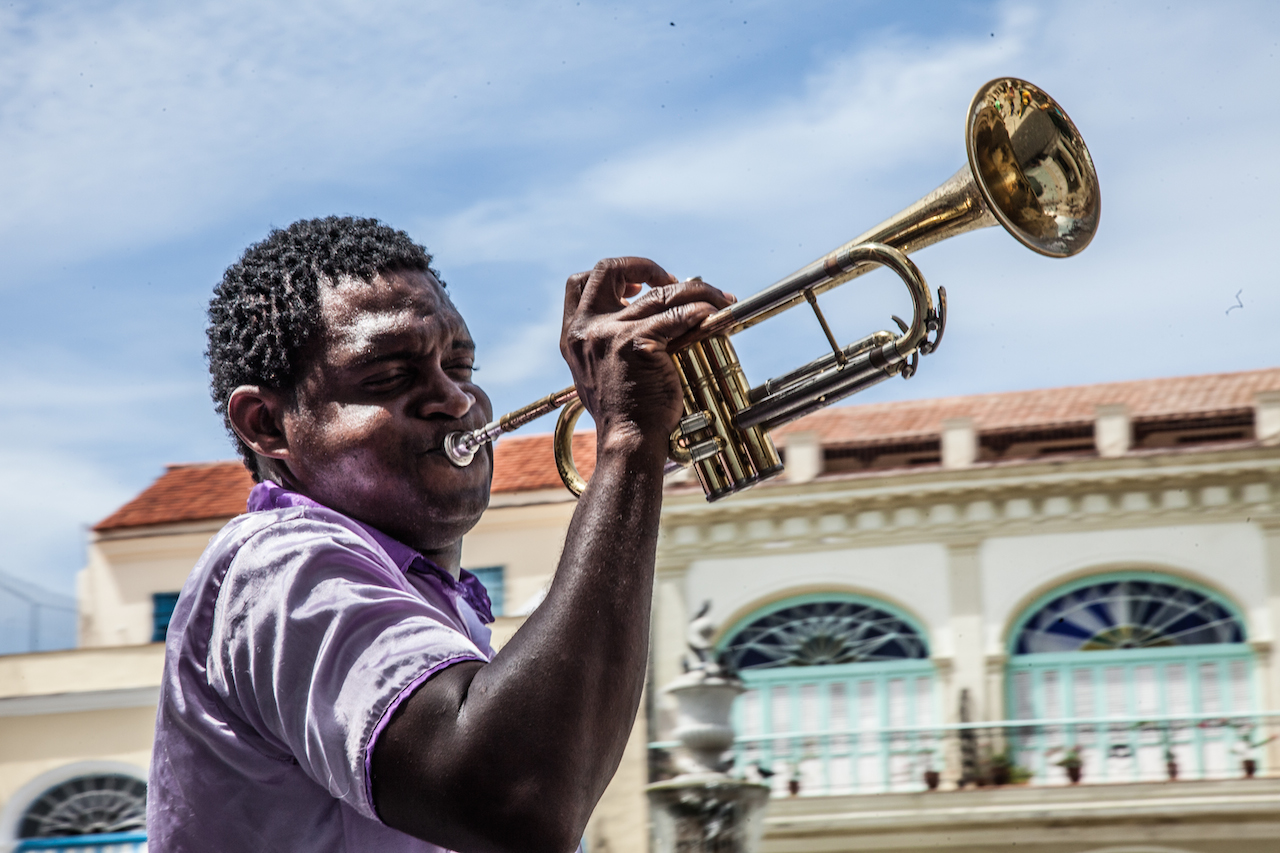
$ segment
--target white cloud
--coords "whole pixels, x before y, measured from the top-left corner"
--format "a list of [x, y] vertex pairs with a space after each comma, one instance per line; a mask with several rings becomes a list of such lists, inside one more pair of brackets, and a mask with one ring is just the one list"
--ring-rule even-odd
[[[556, 15], [553, 3], [452, 5], [399, 2], [372, 5], [333, 0], [299, 9], [284, 3], [235, 2], [166, 4], [135, 0], [108, 5], [70, 4], [1, 12], [0, 16], [0, 116], [0, 196], [0, 239], [14, 254], [75, 259], [175, 239], [303, 187], [348, 181], [355, 170], [364, 179], [397, 163], [438, 161], [504, 129], [508, 141], [518, 135], [524, 144], [587, 125], [586, 116], [569, 117], [536, 99], [536, 88], [608, 56], [607, 46], [584, 36], [604, 14]], [[643, 52], [644, 38], [636, 38], [627, 51]]]
[[[817, 66], [787, 93], [752, 105], [698, 132], [642, 138], [583, 168], [577, 178], [484, 197], [468, 208], [424, 221], [421, 226], [453, 261], [521, 260], [547, 270], [585, 262], [582, 252], [659, 246], [663, 264], [685, 263], [743, 295], [824, 252], [927, 191], [963, 162], [960, 127], [968, 99], [978, 84], [1004, 72], [1037, 81], [1059, 98], [1080, 125], [1099, 166], [1104, 196], [1101, 233], [1084, 256], [1061, 264], [1035, 257], [1005, 238], [969, 237], [929, 251], [920, 261], [934, 284], [948, 284], [953, 299], [952, 336], [928, 367], [948, 384], [891, 384], [877, 395], [916, 395], [1257, 367], [1276, 363], [1272, 329], [1280, 317], [1280, 289], [1265, 249], [1275, 228], [1272, 200], [1280, 191], [1280, 165], [1271, 155], [1280, 120], [1269, 106], [1280, 97], [1280, 12], [1261, 3], [1220, 6], [1082, 3], [1053, 8], [1010, 2], [995, 30], [925, 39], [888, 37], [860, 53]], [[771, 351], [807, 348], [785, 327], [761, 362], [773, 370], [788, 362]], [[1251, 300], [1248, 310], [1224, 315], [1240, 285]], [[1233, 345], [1198, 351], [1187, 344], [1230, 336]], [[1017, 352], [1031, 355], [1005, 371], [990, 367]], [[1002, 324], [996, 335], [963, 335], [997, 319]]]
[[[20, 286], [31, 269], [113, 262], [230, 232], [257, 238], [270, 217], [392, 210], [434, 249], [467, 316], [485, 315], [481, 377], [502, 411], [559, 387], [566, 372], [557, 355], [559, 281], [608, 253], [649, 253], [680, 275], [699, 273], [744, 295], [837, 245], [932, 189], [964, 161], [960, 125], [972, 90], [989, 77], [1013, 73], [1038, 82], [1065, 104], [1089, 142], [1103, 182], [1103, 228], [1081, 258], [1050, 263], [994, 233], [949, 241], [918, 258], [931, 283], [949, 287], [953, 311], [947, 340], [910, 384], [888, 383], [870, 394], [879, 399], [1274, 365], [1280, 293], [1269, 255], [1280, 164], [1272, 154], [1280, 123], [1280, 7], [1266, 3], [1004, 3], [978, 28], [943, 3], [900, 13], [943, 17], [935, 28], [877, 23], [849, 33], [847, 46], [778, 58], [790, 6], [736, 2], [760, 28], [728, 29], [727, 6], [685, 4], [321, 2], [299, 9], [274, 2], [114, 2], [0, 8], [0, 286]], [[119, 475], [120, 458], [224, 456], [199, 377], [137, 365], [131, 375], [112, 376], [71, 328], [37, 325], [9, 353], [38, 340], [72, 354], [0, 373], [0, 512], [11, 553], [37, 573], [79, 567], [80, 527], [111, 510], [156, 470]], [[897, 306], [893, 285], [869, 280], [835, 298], [832, 317], [859, 336]], [[756, 377], [813, 354], [799, 317], [771, 327], [766, 345], [742, 356]], [[681, 107], [682, 120], [655, 121], [657, 102]], [[845, 7], [818, 4], [805, 13], [820, 19]], [[1225, 314], [1239, 288], [1246, 308]]]

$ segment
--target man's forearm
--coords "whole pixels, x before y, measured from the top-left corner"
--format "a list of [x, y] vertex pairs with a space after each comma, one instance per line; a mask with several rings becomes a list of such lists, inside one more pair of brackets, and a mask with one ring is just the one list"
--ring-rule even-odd
[[647, 658], [654, 561], [662, 493], [662, 463], [666, 453], [642, 445], [630, 448], [625, 440], [612, 447], [603, 441], [591, 481], [580, 501], [569, 528], [557, 574], [543, 603], [506, 647], [476, 680], [503, 680], [502, 689], [539, 697], [527, 711], [539, 715], [537, 743], [523, 743], [521, 761], [529, 761], [529, 770], [554, 786], [558, 774], [569, 793], [583, 798], [588, 813], [616, 769], [632, 727], [643, 685]]
[[653, 567], [662, 494], [662, 465], [666, 449], [637, 441], [601, 442], [595, 472], [574, 513], [558, 570], [545, 600], [489, 664], [459, 663], [427, 681], [399, 710], [378, 741], [373, 759], [375, 801], [381, 817], [391, 825], [452, 849], [565, 853], [575, 846], [591, 812], [616, 769], [629, 736], [643, 686], [647, 658]]

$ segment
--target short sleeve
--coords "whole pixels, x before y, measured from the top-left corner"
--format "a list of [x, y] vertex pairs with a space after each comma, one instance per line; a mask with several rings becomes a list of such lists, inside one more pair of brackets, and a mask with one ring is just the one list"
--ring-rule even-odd
[[462, 660], [486, 660], [480, 649], [450, 623], [458, 619], [423, 598], [371, 540], [343, 525], [303, 514], [274, 523], [244, 542], [230, 565], [218, 597], [207, 662], [210, 687], [262, 740], [259, 749], [283, 761], [295, 761], [310, 778], [366, 817], [378, 819], [371, 800], [367, 760], [370, 743], [400, 699], [437, 671]]

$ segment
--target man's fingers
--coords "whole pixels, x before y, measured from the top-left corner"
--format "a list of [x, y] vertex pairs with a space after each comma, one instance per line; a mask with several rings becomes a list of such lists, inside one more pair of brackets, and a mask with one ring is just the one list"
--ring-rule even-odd
[[564, 315], [566, 319], [575, 312], [581, 299], [584, 287], [591, 273], [587, 272], [580, 272], [570, 276], [566, 282], [565, 305]]
[[679, 281], [652, 260], [635, 257], [623, 257], [600, 260], [591, 272], [583, 288], [579, 305], [594, 313], [612, 313], [623, 305], [630, 285], [638, 285], [646, 283], [655, 288], [674, 284]]
[[639, 320], [636, 324], [637, 337], [652, 342], [665, 352], [667, 343], [694, 329], [716, 310], [714, 306], [704, 301], [677, 304], [664, 311]]
[[623, 321], [635, 321], [660, 313], [678, 305], [697, 302], [709, 303], [716, 310], [732, 304], [735, 300], [732, 296], [698, 279], [693, 279], [663, 287], [652, 289], [615, 314], [616, 318]]

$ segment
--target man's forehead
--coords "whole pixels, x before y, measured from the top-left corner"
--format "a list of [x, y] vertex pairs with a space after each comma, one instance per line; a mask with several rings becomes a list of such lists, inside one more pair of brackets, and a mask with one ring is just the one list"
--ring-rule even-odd
[[327, 340], [331, 346], [338, 346], [349, 354], [385, 345], [403, 337], [409, 338], [428, 332], [442, 332], [470, 344], [464, 321], [440, 284], [429, 273], [417, 271], [398, 271], [376, 275], [372, 282], [348, 277], [321, 288], [321, 311]]

